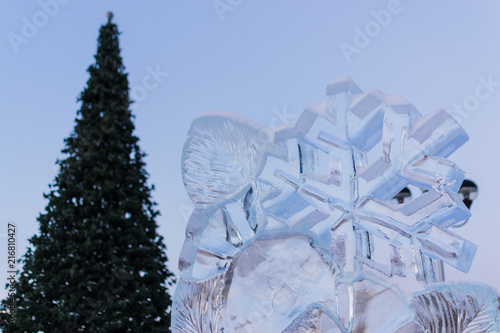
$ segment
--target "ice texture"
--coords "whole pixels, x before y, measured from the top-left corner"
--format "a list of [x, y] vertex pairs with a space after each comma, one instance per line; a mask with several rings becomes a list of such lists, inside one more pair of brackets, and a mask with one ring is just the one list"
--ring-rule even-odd
[[[464, 177], [464, 171], [446, 158], [468, 140], [467, 134], [445, 110], [439, 109], [423, 117], [413, 105], [401, 97], [386, 95], [377, 89], [366, 94], [347, 76], [332, 81], [326, 88], [326, 101], [308, 106], [295, 122], [271, 130], [235, 114], [222, 112], [204, 114], [193, 121], [183, 150], [182, 175], [186, 189], [195, 206], [186, 228], [186, 237], [179, 262], [180, 278], [174, 297], [172, 325], [173, 332], [400, 332], [499, 332], [498, 304], [494, 293], [489, 287], [474, 283], [441, 283], [438, 270], [442, 262], [467, 273], [478, 247], [447, 229], [468, 218], [470, 213], [457, 194]], [[413, 197], [401, 204], [392, 198], [406, 187], [412, 188]]]

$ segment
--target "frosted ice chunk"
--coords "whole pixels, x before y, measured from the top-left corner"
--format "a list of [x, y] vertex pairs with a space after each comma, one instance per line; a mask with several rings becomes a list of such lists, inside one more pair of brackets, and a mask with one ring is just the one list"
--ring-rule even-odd
[[270, 234], [256, 238], [239, 256], [235, 257], [226, 275], [231, 276], [231, 285], [227, 284], [224, 293], [226, 295], [224, 311], [224, 328], [230, 332], [248, 331], [259, 332], [280, 332], [286, 329], [288, 325], [295, 317], [297, 313], [303, 313], [312, 302], [319, 302], [331, 308], [336, 306], [335, 289], [335, 282], [329, 266], [318, 251], [311, 245], [312, 239], [301, 235], [282, 233]]
[[181, 279], [177, 286], [174, 297], [177, 300], [175, 304], [176, 308], [175, 315], [170, 326], [174, 332], [196, 333], [203, 332], [219, 332], [221, 327], [221, 319], [222, 299], [221, 295], [224, 284], [224, 275], [222, 274], [206, 280], [202, 282], [194, 282]]
[[[375, 90], [365, 94], [348, 76], [329, 82], [324, 102], [310, 104], [295, 122], [270, 130], [234, 114], [222, 112], [203, 115], [193, 121], [183, 150], [182, 173], [186, 190], [196, 207], [186, 227], [186, 237], [179, 262], [181, 276], [174, 298], [172, 316], [173, 332], [393, 332], [404, 333], [427, 332], [499, 332], [498, 304], [492, 290], [476, 284], [439, 283], [441, 261], [464, 272], [470, 268], [477, 246], [449, 231], [449, 227], [468, 218], [471, 213], [456, 194], [466, 174], [447, 157], [469, 138], [457, 122], [445, 110], [438, 110], [424, 117], [405, 99]], [[405, 187], [423, 190], [400, 205], [390, 199]]]
[[479, 284], [465, 283], [449, 283], [446, 285], [436, 285], [422, 292], [416, 293], [410, 303], [414, 313], [413, 319], [420, 329], [413, 332], [432, 332], [436, 331], [448, 333], [475, 332], [479, 333], [488, 332], [500, 332], [498, 313], [498, 302], [492, 289], [488, 287]]
[[183, 180], [187, 191], [194, 204], [200, 206], [208, 206], [232, 197], [251, 183], [252, 179], [261, 171], [265, 157], [269, 154], [277, 153], [277, 147], [272, 145], [273, 133], [269, 130], [259, 125], [234, 114], [219, 112], [200, 116], [193, 121], [184, 147], [182, 161]]

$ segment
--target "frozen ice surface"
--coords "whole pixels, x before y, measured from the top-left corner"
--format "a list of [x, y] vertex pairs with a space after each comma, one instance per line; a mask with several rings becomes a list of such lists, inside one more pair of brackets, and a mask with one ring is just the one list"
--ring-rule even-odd
[[[365, 93], [347, 76], [328, 83], [325, 101], [308, 106], [295, 122], [270, 130], [232, 113], [208, 113], [193, 120], [183, 151], [182, 170], [185, 187], [196, 208], [188, 222], [185, 241], [179, 262], [181, 277], [174, 297], [172, 325], [173, 332], [381, 332], [444, 332], [499, 332], [498, 304], [494, 293], [489, 287], [473, 283], [439, 283], [438, 267], [442, 262], [467, 273], [478, 247], [447, 229], [468, 218], [470, 213], [456, 193], [464, 178], [464, 171], [446, 158], [468, 140], [467, 134], [445, 110], [439, 109], [423, 118], [413, 105], [401, 97], [387, 95], [377, 90]], [[406, 186], [417, 190], [413, 198], [400, 204], [391, 199]]]

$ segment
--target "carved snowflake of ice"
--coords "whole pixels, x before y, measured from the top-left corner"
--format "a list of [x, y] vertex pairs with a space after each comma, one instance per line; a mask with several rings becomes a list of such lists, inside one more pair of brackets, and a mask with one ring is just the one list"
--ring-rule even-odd
[[[179, 265], [182, 275], [174, 297], [173, 332], [424, 332], [441, 320], [448, 320], [443, 332], [456, 332], [477, 327], [483, 332], [496, 330], [496, 299], [487, 287], [476, 285], [428, 287], [439, 281], [438, 266], [439, 260], [465, 272], [469, 270], [476, 250], [475, 245], [449, 231], [449, 227], [469, 217], [469, 211], [456, 194], [464, 178], [464, 172], [446, 158], [469, 139], [466, 133], [444, 110], [438, 110], [424, 117], [408, 102], [400, 97], [386, 95], [377, 90], [364, 94], [349, 77], [342, 77], [327, 85], [326, 101], [308, 107], [294, 123], [271, 130], [231, 113], [213, 113], [202, 115], [193, 121], [183, 152], [182, 167], [185, 186], [196, 208], [189, 220]], [[421, 194], [402, 204], [390, 200], [406, 186]]]

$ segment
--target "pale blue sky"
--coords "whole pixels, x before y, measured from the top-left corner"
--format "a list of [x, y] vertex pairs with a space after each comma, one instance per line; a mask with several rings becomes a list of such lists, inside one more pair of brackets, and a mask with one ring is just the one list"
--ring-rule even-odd
[[[280, 125], [283, 114], [290, 121], [312, 102], [323, 101], [326, 83], [347, 73], [365, 91], [377, 89], [406, 98], [424, 114], [441, 107], [449, 109], [458, 115], [471, 140], [450, 157], [480, 186], [480, 194], [472, 209], [473, 216], [467, 226], [454, 231], [478, 245], [479, 250], [469, 276], [447, 267], [447, 279], [465, 279], [485, 282], [499, 290], [500, 220], [497, 215], [500, 180], [496, 173], [500, 168], [499, 125], [500, 89], [500, 3], [496, 1], [333, 1], [239, 1], [235, 0], [157, 1], [94, 0], [90, 1], [63, 0], [0, 0], [0, 74], [0, 97], [1, 101], [0, 144], [0, 228], [6, 229], [7, 220], [18, 223], [18, 253], [24, 254], [28, 238], [38, 232], [37, 216], [47, 204], [43, 196], [56, 173], [55, 160], [60, 157], [64, 139], [72, 130], [78, 105], [76, 99], [88, 80], [87, 68], [93, 61], [99, 27], [106, 22], [106, 11], [112, 10], [121, 33], [121, 47], [133, 94], [140, 101], [133, 106], [141, 149], [149, 155], [146, 159], [150, 180], [157, 188], [153, 194], [162, 214], [157, 220], [168, 247], [169, 267], [175, 273], [181, 244], [184, 238], [185, 217], [191, 206], [182, 184], [180, 162], [182, 146], [192, 118], [204, 112], [223, 110], [239, 113], [266, 126]], [[385, 27], [375, 23], [373, 13], [391, 9], [393, 13]], [[358, 53], [345, 58], [340, 46], [342, 42], [358, 47]], [[355, 40], [358, 29], [369, 31], [370, 42]], [[218, 13], [213, 3], [225, 3], [232, 10]], [[42, 3], [58, 4], [46, 8], [52, 16], [44, 14]], [[453, 104], [464, 105], [466, 113], [459, 114]], [[161, 72], [156, 81], [147, 75], [152, 71]], [[30, 23], [38, 23], [37, 31], [26, 30]], [[0, 259], [0, 270], [5, 271], [4, 260]]]

